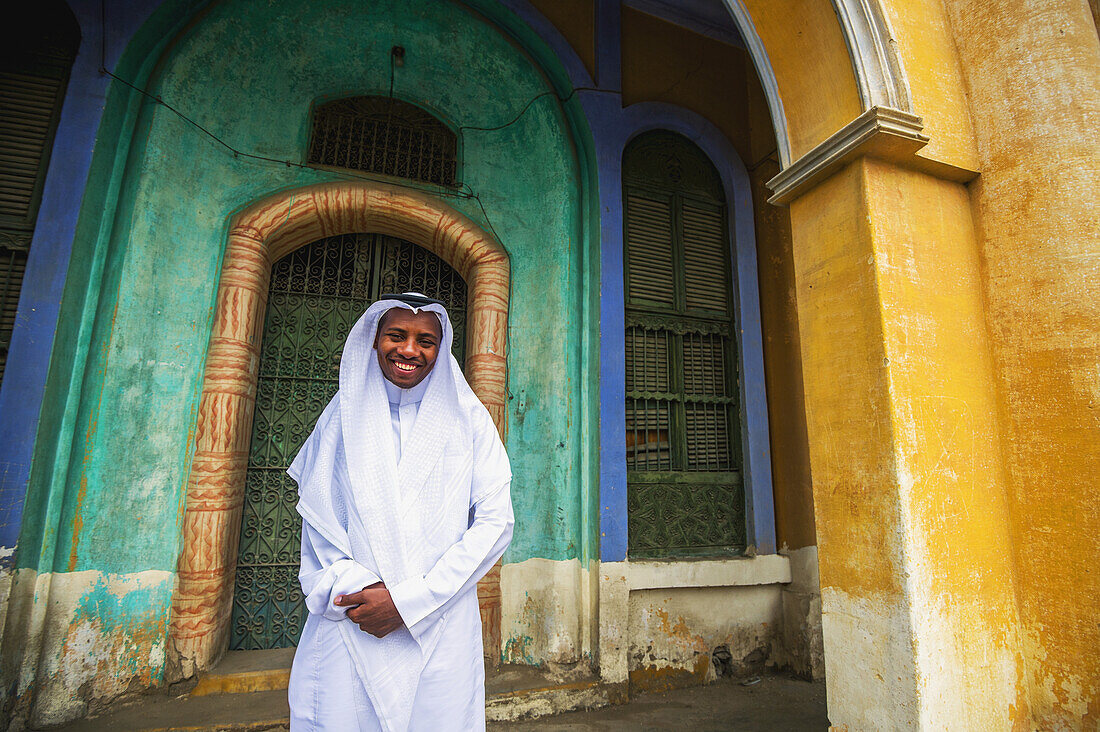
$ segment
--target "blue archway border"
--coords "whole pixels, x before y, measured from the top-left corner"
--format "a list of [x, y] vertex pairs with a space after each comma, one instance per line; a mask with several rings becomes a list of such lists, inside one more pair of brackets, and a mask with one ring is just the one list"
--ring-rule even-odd
[[[639, 103], [623, 109], [617, 96], [599, 95], [582, 99], [595, 142], [599, 181], [601, 261], [600, 304], [600, 559], [605, 562], [626, 560], [628, 547], [625, 424], [625, 335], [621, 163], [626, 144], [639, 133], [659, 129], [674, 131], [692, 140], [716, 164], [732, 211], [731, 244], [736, 264], [733, 284], [738, 300], [739, 352], [741, 372], [742, 433], [745, 473], [747, 536], [756, 554], [770, 554], [776, 551], [770, 444], [766, 398], [753, 209], [747, 168], [727, 138], [708, 120], [688, 110], [664, 103]], [[598, 76], [601, 88], [620, 88], [620, 19], [616, 0], [599, 0], [597, 7]]]
[[602, 294], [601, 323], [603, 378], [601, 382], [601, 443], [603, 450], [603, 491], [601, 520], [603, 539], [602, 561], [621, 561], [626, 556], [625, 367], [624, 352], [625, 330], [623, 278], [621, 156], [623, 148], [637, 135], [652, 130], [669, 130], [689, 138], [713, 161], [721, 176], [731, 214], [730, 243], [734, 263], [733, 284], [737, 304], [736, 323], [739, 332], [740, 390], [745, 489], [749, 541], [758, 554], [775, 553], [774, 509], [758, 283], [756, 244], [750, 183], [746, 167], [726, 137], [711, 122], [688, 110], [662, 103], [639, 103], [626, 108], [621, 115], [616, 171], [606, 170], [607, 207], [602, 250]]
[[53, 349], [58, 332], [61, 303], [70, 263], [77, 223], [111, 79], [99, 71], [101, 63], [113, 69], [132, 38], [161, 2], [157, 1], [127, 3], [126, 13], [115, 13], [110, 22], [110, 35], [104, 39], [101, 3], [97, 0], [69, 0], [81, 31], [81, 43], [71, 72], [55, 136], [37, 220], [26, 267], [0, 395], [0, 567], [11, 567], [21, 527], [26, 493]]

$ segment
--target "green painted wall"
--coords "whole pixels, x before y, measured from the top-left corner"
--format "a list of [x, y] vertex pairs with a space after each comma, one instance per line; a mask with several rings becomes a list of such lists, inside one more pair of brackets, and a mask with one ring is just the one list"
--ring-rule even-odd
[[[53, 571], [98, 570], [113, 573], [175, 568], [185, 487], [215, 293], [230, 213], [274, 192], [334, 178], [332, 174], [239, 158], [165, 108], [146, 101], [138, 112], [133, 138], [112, 146], [101, 137], [96, 162], [128, 154], [117, 191], [117, 212], [110, 216], [111, 194], [95, 196], [93, 180], [82, 213], [83, 246], [105, 270], [97, 301], [86, 280], [82, 291], [65, 293], [68, 301], [95, 304], [94, 319], [85, 329], [90, 343], [59, 525]], [[317, 98], [387, 91], [390, 80], [389, 50], [394, 44], [406, 47], [406, 65], [395, 72], [394, 95], [425, 106], [453, 126], [495, 127], [512, 119], [534, 97], [552, 88], [529, 56], [481, 17], [454, 3], [426, 0], [283, 2], [221, 2], [208, 9], [171, 45], [152, 75], [152, 92], [237, 149], [295, 162], [304, 159], [310, 108]], [[581, 358], [594, 334], [585, 326], [591, 295], [586, 294], [589, 222], [585, 222], [584, 145], [576, 146], [570, 122], [554, 97], [544, 97], [504, 131], [464, 131], [460, 178], [482, 201], [452, 197], [448, 203], [497, 234], [511, 256], [513, 279], [510, 318], [509, 390], [512, 394], [508, 446], [513, 462], [517, 532], [506, 559], [588, 557], [588, 545], [582, 538], [583, 487], [591, 469], [583, 409], [590, 402], [595, 373]], [[41, 471], [39, 494], [57, 495], [59, 470]]]

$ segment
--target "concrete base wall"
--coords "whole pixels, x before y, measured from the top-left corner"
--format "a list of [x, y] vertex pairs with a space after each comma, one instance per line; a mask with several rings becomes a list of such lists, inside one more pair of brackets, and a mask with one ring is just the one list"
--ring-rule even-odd
[[[784, 618], [785, 588], [792, 584], [791, 561], [787, 556], [767, 555], [758, 557], [718, 560], [601, 563], [599, 574], [599, 672], [604, 683], [629, 683], [633, 689], [644, 690], [707, 682], [720, 673], [735, 675], [755, 673], [770, 665], [785, 663], [800, 644], [783, 640], [786, 627], [816, 626], [820, 637], [820, 614], [814, 621], [810, 602], [805, 612], [789, 622]], [[803, 594], [810, 595], [811, 578], [800, 578]], [[813, 669], [809, 655], [799, 660], [802, 668]]]
[[789, 670], [809, 680], [825, 677], [816, 547], [809, 547], [784, 554], [719, 560], [595, 562], [586, 567], [576, 560], [558, 561], [539, 559], [504, 565], [501, 571], [503, 662], [536, 665], [566, 676], [586, 668], [598, 671], [602, 683], [644, 690], [708, 682], [718, 674], [747, 675], [771, 667]]
[[789, 558], [792, 582], [782, 588], [782, 628], [777, 635], [772, 658], [777, 666], [808, 680], [819, 680], [825, 678], [825, 663], [822, 630], [822, 609], [816, 545], [784, 553]]
[[658, 690], [685, 685], [706, 683], [721, 673], [738, 676], [751, 675], [764, 669], [782, 626], [782, 592], [779, 585], [770, 585], [639, 590], [630, 592], [628, 604], [628, 675], [631, 688], [639, 691]]
[[[568, 667], [595, 658], [596, 606], [595, 571], [575, 559], [559, 561], [534, 558], [523, 562], [503, 565], [501, 571], [501, 614], [502, 658], [503, 662], [543, 666], [549, 663]], [[598, 566], [595, 561], [588, 566]]]
[[94, 571], [40, 574], [31, 569], [20, 569], [12, 576], [2, 654], [4, 687], [10, 694], [4, 699], [5, 713], [17, 728], [54, 726], [99, 710], [102, 705], [131, 690], [139, 690], [158, 685], [163, 679], [168, 638], [167, 625], [174, 575], [169, 572], [152, 570], [125, 575], [110, 575]]

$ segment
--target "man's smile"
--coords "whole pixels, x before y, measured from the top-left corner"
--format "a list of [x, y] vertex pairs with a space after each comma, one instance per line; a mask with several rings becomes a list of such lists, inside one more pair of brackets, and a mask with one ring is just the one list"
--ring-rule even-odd
[[395, 308], [386, 312], [379, 321], [379, 327], [375, 340], [378, 362], [386, 379], [402, 388], [411, 388], [422, 382], [432, 369], [437, 358], [442, 337], [441, 321], [435, 313], [428, 311], [416, 313], [405, 309]]

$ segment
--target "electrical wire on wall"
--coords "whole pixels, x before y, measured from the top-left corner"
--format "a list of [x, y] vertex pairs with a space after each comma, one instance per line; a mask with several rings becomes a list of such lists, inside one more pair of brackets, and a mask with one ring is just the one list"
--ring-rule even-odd
[[[455, 188], [428, 183], [408, 184], [392, 177], [384, 177], [350, 169], [336, 169], [248, 152], [231, 145], [218, 135], [162, 98], [106, 69], [106, 0], [101, 0], [101, 55], [99, 72], [120, 83], [162, 107], [216, 143], [237, 158], [281, 165], [289, 168], [306, 169], [332, 175], [338, 178], [368, 181], [421, 191], [427, 189], [440, 196], [462, 199], [471, 199], [478, 204], [485, 222], [496, 239], [500, 239], [482, 201], [476, 192], [464, 182]], [[541, 93], [530, 99], [521, 110], [506, 122], [489, 126], [458, 126], [457, 131], [460, 136], [465, 132], [493, 132], [503, 130], [516, 124], [523, 118], [535, 103], [544, 98], [554, 96], [561, 106], [567, 104], [580, 92], [587, 92], [620, 95], [620, 91], [586, 87], [573, 87], [565, 97], [552, 90]], [[404, 65], [405, 49], [396, 45], [391, 51], [390, 62], [389, 99], [393, 98], [396, 73], [396, 68]]]

